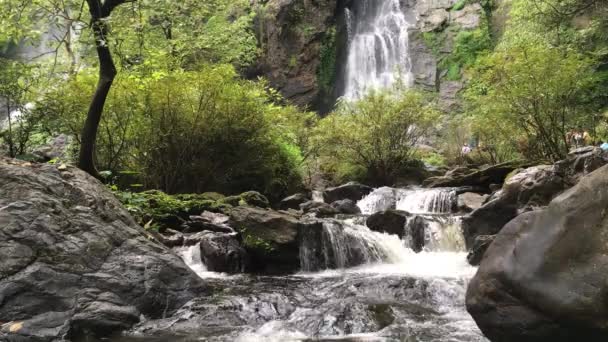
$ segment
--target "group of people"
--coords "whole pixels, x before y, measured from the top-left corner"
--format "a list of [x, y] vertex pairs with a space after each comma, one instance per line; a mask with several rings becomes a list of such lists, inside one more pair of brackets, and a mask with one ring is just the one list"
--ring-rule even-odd
[[566, 136], [568, 143], [576, 148], [591, 145], [593, 142], [590, 134], [585, 130], [580, 129], [576, 129], [568, 132]]

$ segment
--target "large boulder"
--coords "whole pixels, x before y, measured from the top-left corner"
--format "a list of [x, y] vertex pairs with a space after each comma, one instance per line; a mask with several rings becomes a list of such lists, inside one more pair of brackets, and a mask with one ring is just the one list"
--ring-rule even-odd
[[230, 215], [230, 225], [241, 234], [244, 247], [251, 257], [251, 268], [252, 272], [281, 274], [297, 271], [300, 267], [299, 258], [299, 243], [298, 238], [300, 229], [306, 229], [307, 225], [294, 216], [282, 212], [252, 207], [238, 207], [233, 209]]
[[485, 203], [489, 196], [487, 195], [482, 195], [475, 193], [467, 192], [462, 194], [458, 195], [458, 209], [465, 212], [470, 212], [479, 208]]
[[406, 234], [405, 227], [407, 220], [410, 215], [408, 212], [392, 209], [375, 213], [368, 217], [366, 224], [371, 230], [396, 235], [402, 238]]
[[346, 199], [337, 201], [331, 203], [331, 207], [332, 207], [342, 214], [354, 215], [359, 214], [361, 213], [361, 209], [359, 208], [355, 202], [349, 199]]
[[323, 193], [324, 202], [328, 203], [332, 203], [340, 200], [349, 199], [356, 202], [360, 200], [368, 194], [373, 191], [373, 188], [356, 182], [350, 182], [343, 185], [336, 187], [326, 189]]
[[467, 260], [470, 264], [474, 266], [478, 266], [481, 262], [487, 250], [497, 235], [480, 235], [475, 238], [473, 245], [467, 256]]
[[76, 168], [64, 165], [32, 164], [0, 158], [0, 284], [0, 322], [6, 322], [0, 329], [0, 341], [39, 341], [78, 340], [108, 335], [128, 328], [142, 318], [159, 318], [174, 311], [203, 290], [201, 280], [189, 270], [182, 260], [140, 228], [109, 190], [97, 180]]
[[485, 335], [495, 342], [507, 342], [516, 341], [527, 342], [606, 341], [608, 337], [608, 326], [605, 321], [608, 316], [608, 302], [605, 297], [608, 292], [608, 209], [608, 166], [604, 166], [581, 180], [579, 184], [553, 200], [547, 208], [522, 214], [505, 226], [488, 249], [477, 273], [469, 285], [466, 300], [467, 308]]
[[511, 176], [505, 183], [502, 190], [484, 205], [463, 218], [463, 229], [468, 249], [473, 246], [475, 238], [480, 235], [494, 235], [500, 231], [504, 225], [523, 212], [547, 205], [551, 199], [564, 190], [564, 180], [553, 165], [541, 165], [522, 170]]
[[309, 201], [300, 205], [302, 212], [306, 214], [310, 214], [316, 217], [331, 217], [341, 213], [335, 208], [332, 205], [322, 202]]
[[309, 201], [311, 201], [311, 199], [310, 195], [303, 193], [299, 193], [292, 195], [283, 199], [279, 204], [279, 209], [283, 210], [287, 210], [291, 209], [298, 210], [300, 209], [300, 205]]
[[205, 232], [200, 241], [201, 259], [209, 271], [229, 273], [243, 273], [249, 268], [249, 258], [244, 248], [242, 247], [234, 234]]

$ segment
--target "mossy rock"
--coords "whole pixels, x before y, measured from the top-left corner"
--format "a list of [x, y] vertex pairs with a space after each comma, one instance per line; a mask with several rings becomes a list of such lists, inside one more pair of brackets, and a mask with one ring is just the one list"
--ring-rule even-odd
[[269, 208], [270, 206], [269, 200], [263, 195], [261, 193], [254, 191], [251, 191], [243, 193], [238, 197], [245, 203], [243, 203], [239, 201], [239, 205], [249, 205], [258, 207], [263, 208]]
[[224, 204], [229, 205], [234, 207], [239, 206], [239, 202], [241, 201], [241, 197], [239, 196], [227, 196], [229, 197], [225, 197], [218, 202], [220, 202]]

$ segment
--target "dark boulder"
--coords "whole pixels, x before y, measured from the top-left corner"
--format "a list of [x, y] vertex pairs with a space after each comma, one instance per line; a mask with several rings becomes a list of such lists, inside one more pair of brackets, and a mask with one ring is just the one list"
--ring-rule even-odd
[[341, 213], [329, 204], [321, 202], [310, 201], [300, 205], [301, 210], [305, 213], [311, 214], [317, 217], [331, 217]]
[[473, 245], [475, 238], [480, 235], [494, 235], [500, 231], [504, 225], [521, 213], [530, 210], [547, 205], [553, 197], [560, 193], [564, 188], [564, 181], [553, 165], [541, 165], [521, 170], [509, 178], [505, 183], [502, 190], [493, 196], [490, 201], [463, 218], [463, 229], [467, 246], [470, 250]]
[[243, 273], [249, 268], [249, 258], [247, 253], [237, 239], [235, 234], [215, 233], [206, 231], [200, 239], [201, 259], [209, 271], [229, 273]]
[[239, 195], [241, 201], [244, 201], [244, 203], [239, 203], [240, 205], [244, 204], [257, 207], [264, 208], [269, 208], [270, 206], [269, 200], [263, 195], [261, 193], [254, 191], [249, 191]]
[[366, 224], [371, 230], [390, 234], [397, 235], [401, 238], [406, 234], [405, 230], [405, 226], [408, 218], [411, 215], [405, 211], [391, 209], [375, 213], [368, 217]]
[[33, 341], [78, 340], [85, 336], [104, 336], [131, 327], [143, 315], [149, 318], [159, 318], [164, 314], [170, 314], [196, 295], [202, 295], [202, 283], [178, 257], [138, 226], [114, 196], [102, 183], [74, 167], [24, 163], [0, 158], [0, 269], [0, 322], [11, 322], [0, 329], [0, 341]]
[[233, 233], [234, 231], [231, 227], [227, 225], [229, 218], [227, 215], [205, 211], [201, 215], [191, 216], [189, 217], [189, 221], [183, 223], [181, 228], [183, 233], [192, 233], [204, 231], [209, 231], [223, 233]]
[[425, 233], [429, 226], [428, 222], [423, 216], [416, 215], [407, 222], [406, 232], [410, 246], [413, 251], [417, 253], [421, 252], [424, 248], [425, 244]]
[[477, 273], [469, 285], [466, 300], [467, 308], [485, 335], [495, 342], [521, 341], [526, 342], [606, 341], [608, 334], [606, 319], [608, 315], [608, 302], [605, 297], [608, 291], [608, 199], [608, 166], [604, 166], [581, 180], [579, 184], [553, 200], [548, 207], [521, 215], [505, 226], [488, 249]]
[[344, 199], [346, 200], [341, 200], [331, 203], [331, 207], [335, 209], [340, 213], [343, 214], [354, 215], [359, 214], [361, 213], [361, 209], [359, 208], [355, 202], [349, 199]]
[[307, 225], [294, 216], [272, 210], [250, 207], [237, 207], [232, 210], [230, 217], [230, 225], [241, 234], [244, 247], [251, 257], [251, 268], [253, 272], [266, 273], [288, 273], [297, 271], [300, 267], [299, 258], [299, 249], [298, 236], [300, 229], [306, 229]]
[[323, 192], [323, 196], [324, 202], [328, 203], [332, 203], [336, 201], [345, 199], [349, 199], [356, 202], [360, 200], [368, 194], [373, 191], [373, 188], [356, 182], [349, 182], [349, 183], [336, 187], [327, 189]]
[[282, 200], [279, 204], [279, 209], [283, 210], [287, 210], [292, 209], [298, 210], [300, 209], [300, 205], [309, 201], [311, 201], [311, 197], [307, 194], [303, 193], [299, 193], [292, 195]]
[[480, 235], [475, 238], [473, 245], [467, 256], [468, 263], [474, 266], [478, 266], [481, 262], [487, 249], [495, 239], [495, 235]]

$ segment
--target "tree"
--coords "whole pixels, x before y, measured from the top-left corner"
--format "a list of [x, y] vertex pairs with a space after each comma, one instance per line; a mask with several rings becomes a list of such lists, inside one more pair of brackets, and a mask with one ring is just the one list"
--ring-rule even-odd
[[467, 94], [469, 111], [486, 133], [488, 127], [492, 127], [495, 136], [503, 136], [513, 146], [519, 143], [521, 152], [531, 158], [542, 158], [554, 161], [562, 159], [568, 154], [570, 143], [567, 137], [570, 130], [580, 128], [590, 129], [593, 125], [588, 120], [593, 112], [593, 91], [595, 84], [593, 64], [592, 60], [574, 52], [565, 52], [560, 49], [537, 43], [532, 44], [523, 42], [497, 51], [480, 61]]
[[118, 6], [131, 0], [106, 0], [103, 4], [101, 0], [87, 0], [91, 21], [90, 25], [94, 35], [99, 63], [99, 77], [97, 87], [90, 103], [86, 119], [81, 136], [81, 143], [78, 162], [78, 167], [96, 177], [100, 177], [95, 165], [95, 144], [99, 125], [106, 100], [117, 72], [110, 49], [108, 41], [109, 27], [107, 21], [113, 10]]

